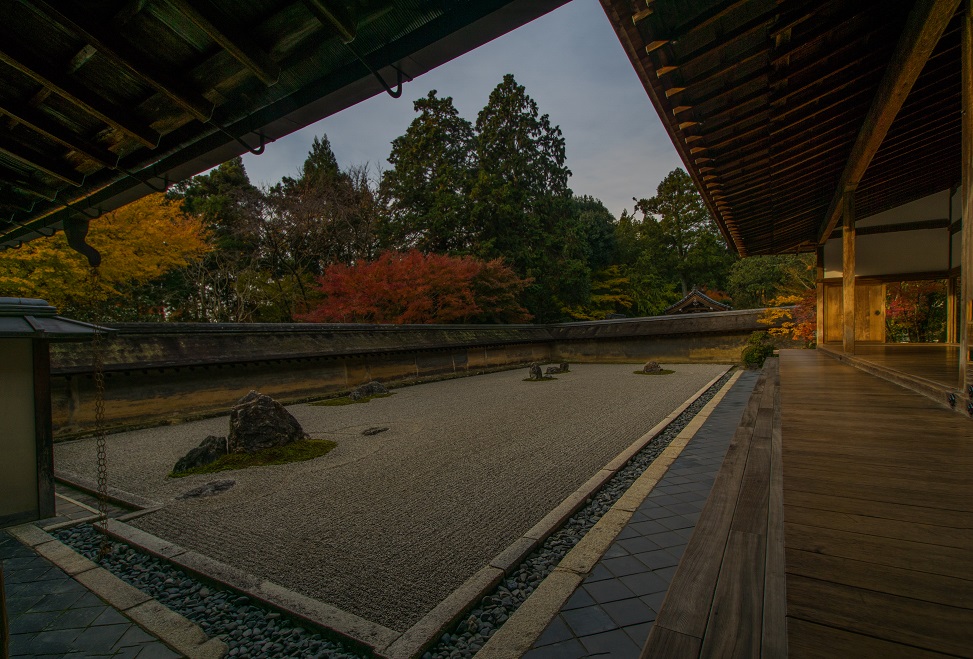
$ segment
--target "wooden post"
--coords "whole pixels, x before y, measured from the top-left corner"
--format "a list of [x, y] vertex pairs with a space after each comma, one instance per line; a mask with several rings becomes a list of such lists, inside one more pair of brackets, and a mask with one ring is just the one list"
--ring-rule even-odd
[[816, 263], [815, 270], [816, 292], [816, 344], [819, 345], [825, 343], [825, 320], [824, 316], [825, 312], [824, 293], [824, 245], [819, 245], [816, 249]]
[[853, 354], [855, 350], [855, 260], [856, 235], [854, 211], [854, 188], [846, 188], [842, 198], [842, 206], [843, 228], [842, 236], [843, 244], [843, 260], [842, 264], [843, 284], [842, 304], [843, 308], [843, 351], [848, 354]]
[[973, 372], [969, 360], [970, 337], [973, 307], [973, 237], [973, 174], [973, 22], [973, 0], [963, 0], [962, 5], [961, 36], [962, 136], [961, 152], [962, 156], [961, 196], [962, 222], [961, 297], [958, 312], [960, 316], [960, 345], [959, 366], [960, 370], [959, 385], [964, 390]]

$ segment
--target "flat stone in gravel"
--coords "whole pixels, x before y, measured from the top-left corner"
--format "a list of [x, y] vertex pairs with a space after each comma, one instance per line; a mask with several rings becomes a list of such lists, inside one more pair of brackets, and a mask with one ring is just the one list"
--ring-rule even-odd
[[[227, 472], [237, 486], [216, 497], [176, 500], [179, 495], [214, 478], [210, 475], [165, 479], [171, 465], [204, 437], [226, 428], [226, 417], [111, 435], [108, 442], [110, 485], [165, 503], [163, 509], [132, 521], [139, 528], [400, 632], [406, 630], [613, 458], [726, 367], [717, 365], [674, 365], [675, 373], [664, 378], [637, 377], [630, 364], [610, 365], [577, 364], [569, 377], [540, 386], [523, 380], [523, 369], [397, 389], [396, 395], [346, 407], [298, 405], [288, 408], [312, 438], [335, 440], [339, 446], [323, 457], [308, 462]], [[56, 445], [54, 462], [59, 470], [95, 476], [94, 439]], [[377, 426], [390, 428], [377, 436], [362, 436], [362, 430]]]

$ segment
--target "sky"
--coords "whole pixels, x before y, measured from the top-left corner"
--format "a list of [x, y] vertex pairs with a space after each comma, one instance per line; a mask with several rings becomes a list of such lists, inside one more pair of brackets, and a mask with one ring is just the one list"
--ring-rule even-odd
[[326, 134], [341, 167], [368, 164], [373, 173], [389, 167], [387, 160], [393, 139], [404, 133], [415, 116], [413, 102], [436, 88], [440, 97], [451, 96], [460, 114], [472, 123], [505, 73], [511, 73], [537, 103], [541, 114], [549, 114], [552, 123], [560, 126], [566, 141], [567, 164], [573, 173], [569, 184], [575, 194], [599, 197], [616, 217], [625, 209], [633, 210], [633, 197], [651, 197], [665, 174], [682, 164], [598, 1], [574, 0], [567, 5], [404, 84], [403, 96], [396, 100], [383, 93], [270, 144], [262, 156], [244, 155], [244, 162], [252, 182], [258, 185], [273, 185], [283, 176], [295, 176], [317, 135]]

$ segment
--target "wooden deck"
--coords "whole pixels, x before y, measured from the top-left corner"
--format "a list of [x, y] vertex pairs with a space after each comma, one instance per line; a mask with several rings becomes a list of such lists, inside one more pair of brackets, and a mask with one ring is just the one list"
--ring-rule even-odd
[[770, 361], [752, 397], [642, 654], [646, 657], [872, 657], [973, 656], [973, 423], [923, 396], [813, 351], [782, 351], [777, 389], [777, 365]]
[[783, 351], [780, 364], [784, 478], [783, 482], [788, 642], [791, 656], [929, 656], [929, 652], [973, 657], [973, 423], [910, 391], [847, 366], [814, 351]]

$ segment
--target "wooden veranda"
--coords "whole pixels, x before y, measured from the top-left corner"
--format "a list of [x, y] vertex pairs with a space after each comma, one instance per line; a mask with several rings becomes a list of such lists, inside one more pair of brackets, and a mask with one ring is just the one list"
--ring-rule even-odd
[[933, 400], [817, 352], [789, 350], [781, 353], [779, 365], [771, 360], [747, 410], [643, 652], [643, 657], [690, 656], [776, 657], [973, 656], [973, 502], [968, 493], [973, 477], [973, 425]]

